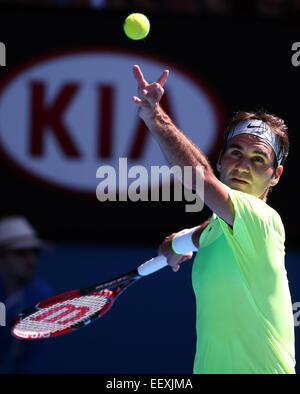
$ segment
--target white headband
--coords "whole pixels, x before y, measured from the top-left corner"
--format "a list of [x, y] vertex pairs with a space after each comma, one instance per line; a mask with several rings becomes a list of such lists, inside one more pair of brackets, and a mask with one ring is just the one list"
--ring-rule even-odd
[[228, 141], [235, 136], [241, 134], [248, 134], [255, 135], [265, 140], [272, 148], [275, 153], [277, 160], [278, 165], [282, 162], [283, 155], [280, 148], [281, 144], [280, 143], [279, 136], [273, 132], [269, 126], [264, 122], [260, 120], [254, 119], [250, 119], [241, 122], [236, 125], [233, 129], [231, 129], [227, 137], [227, 141]]

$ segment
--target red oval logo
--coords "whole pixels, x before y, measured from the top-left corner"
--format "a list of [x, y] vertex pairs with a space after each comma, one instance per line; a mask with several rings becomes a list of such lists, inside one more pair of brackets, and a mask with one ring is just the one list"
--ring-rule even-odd
[[139, 63], [147, 81], [155, 81], [165, 67], [171, 71], [165, 89], [165, 93], [162, 104], [176, 124], [209, 156], [218, 143], [223, 124], [223, 113], [220, 105], [210, 90], [204, 83], [175, 65], [170, 65], [162, 59], [158, 60], [138, 53], [100, 49], [89, 49], [55, 54], [42, 59], [35, 60], [10, 75], [2, 84], [0, 91], [0, 144], [3, 155], [17, 168], [39, 180], [60, 188], [94, 194], [98, 183], [96, 176], [97, 169], [101, 166], [111, 166], [118, 169], [119, 158], [127, 158], [128, 166], [140, 165], [148, 169], [152, 166], [167, 165], [166, 161], [157, 143], [137, 115], [137, 106], [131, 99], [136, 93], [136, 83], [132, 74], [132, 66]]

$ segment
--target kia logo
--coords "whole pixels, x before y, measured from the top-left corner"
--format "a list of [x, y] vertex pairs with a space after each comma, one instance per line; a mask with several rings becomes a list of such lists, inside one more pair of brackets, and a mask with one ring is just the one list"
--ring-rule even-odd
[[61, 188], [95, 195], [97, 184], [96, 171], [101, 166], [118, 166], [120, 157], [127, 158], [128, 166], [141, 165], [148, 168], [167, 164], [159, 146], [138, 116], [137, 108], [131, 97], [136, 94], [136, 83], [132, 74], [132, 67], [135, 63], [140, 65], [147, 81], [155, 81], [165, 67], [171, 71], [166, 85], [162, 105], [174, 121], [206, 154], [210, 155], [220, 139], [220, 132], [223, 131], [222, 109], [211, 90], [205, 84], [185, 70], [162, 59], [157, 59], [144, 54], [124, 51], [97, 48], [86, 50], [66, 51], [35, 59], [13, 71], [0, 85], [0, 143], [1, 155], [12, 165], [35, 180]]

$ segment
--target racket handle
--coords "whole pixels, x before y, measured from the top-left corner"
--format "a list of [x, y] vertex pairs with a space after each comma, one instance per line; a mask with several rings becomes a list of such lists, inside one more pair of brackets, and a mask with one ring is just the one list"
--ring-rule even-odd
[[149, 260], [137, 268], [138, 274], [142, 276], [146, 276], [155, 272], [163, 268], [168, 265], [166, 256], [160, 255]]

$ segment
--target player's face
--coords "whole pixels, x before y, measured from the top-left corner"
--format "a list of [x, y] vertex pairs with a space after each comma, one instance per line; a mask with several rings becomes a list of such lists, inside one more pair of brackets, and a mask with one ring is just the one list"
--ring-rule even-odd
[[220, 181], [234, 189], [249, 193], [259, 198], [265, 199], [269, 188], [277, 184], [281, 175], [283, 167], [279, 165], [274, 172], [274, 153], [271, 146], [264, 140], [255, 136], [247, 134], [241, 134], [232, 138], [227, 145], [226, 149], [218, 161], [217, 168], [220, 173]]

